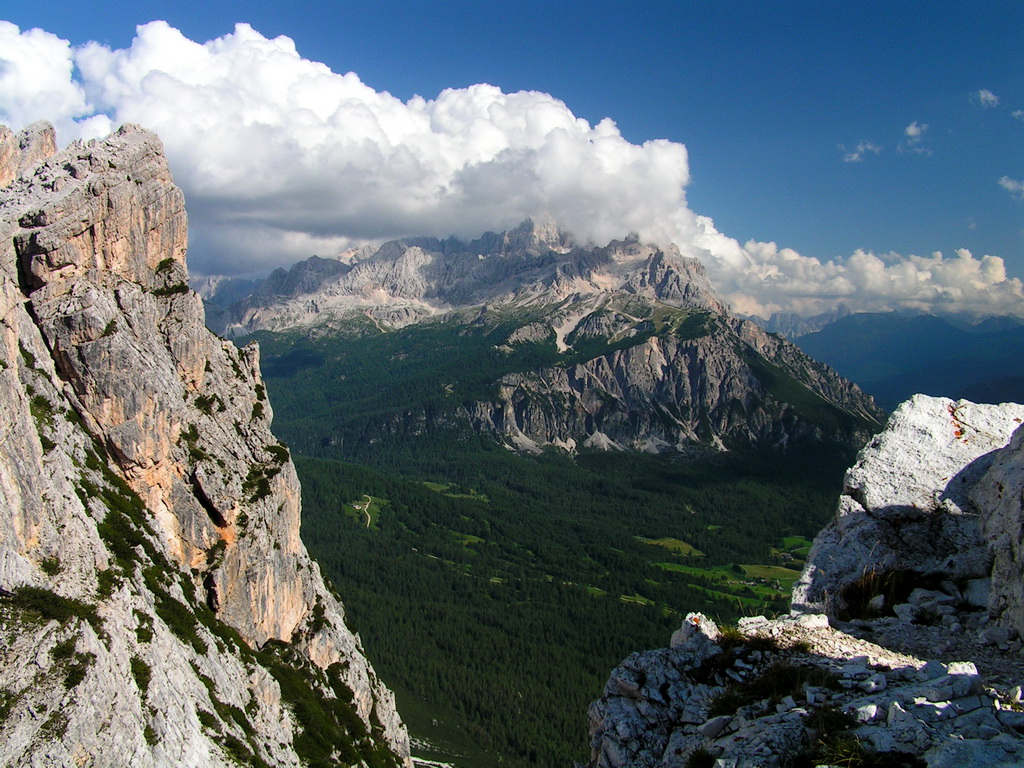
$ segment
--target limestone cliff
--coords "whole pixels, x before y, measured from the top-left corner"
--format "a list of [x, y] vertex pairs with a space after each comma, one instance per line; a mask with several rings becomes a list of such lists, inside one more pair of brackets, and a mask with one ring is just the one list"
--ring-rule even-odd
[[0, 131], [0, 180], [10, 180], [0, 203], [0, 467], [0, 719], [3, 723], [0, 762], [6, 765], [297, 765], [310, 758], [346, 764], [408, 763], [408, 739], [389, 692], [375, 676], [331, 591], [299, 539], [299, 487], [287, 450], [269, 431], [271, 417], [254, 346], [240, 350], [206, 330], [201, 299], [187, 288], [185, 208], [155, 135], [128, 125], [109, 138], [55, 152], [52, 129], [36, 124], [18, 136]]
[[739, 768], [803, 764], [892, 765], [944, 768], [962, 765], [1009, 767], [1024, 764], [1024, 664], [1024, 598], [1020, 576], [1024, 553], [1020, 533], [1024, 528], [1024, 405], [987, 406], [919, 395], [901, 406], [848, 470], [835, 519], [817, 536], [793, 596], [794, 615], [773, 620], [760, 617], [740, 620], [738, 629], [722, 632], [707, 617], [689, 616], [668, 649], [635, 654], [614, 671], [601, 699], [591, 706], [591, 767], [726, 765]]
[[495, 400], [477, 402], [464, 411], [475, 428], [495, 434], [522, 448], [535, 451], [546, 445], [657, 452], [688, 449], [694, 445], [784, 447], [789, 443], [836, 442], [859, 446], [880, 425], [880, 412], [858, 388], [803, 355], [785, 340], [769, 335], [753, 324], [709, 311], [672, 310], [633, 299], [627, 312], [607, 301], [597, 308], [573, 304], [572, 332], [564, 334], [564, 343], [582, 349], [596, 340], [600, 355], [578, 354], [577, 359], [501, 377]]

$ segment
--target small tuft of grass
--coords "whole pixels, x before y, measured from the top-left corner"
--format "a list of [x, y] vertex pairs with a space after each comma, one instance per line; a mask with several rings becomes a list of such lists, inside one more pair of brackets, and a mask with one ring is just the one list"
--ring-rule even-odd
[[57, 662], [71, 661], [74, 657], [77, 644], [77, 637], [71, 637], [60, 642], [51, 649], [50, 654], [52, 659]]
[[23, 361], [28, 368], [32, 369], [36, 369], [37, 363], [35, 356], [26, 348], [19, 339], [19, 351]]
[[201, 708], [197, 708], [196, 712], [201, 725], [217, 733], [221, 733], [221, 727], [220, 722], [215, 715]]
[[75, 660], [68, 669], [65, 677], [64, 684], [66, 689], [70, 690], [74, 688], [84, 680], [88, 669], [96, 659], [95, 655], [91, 653], [74, 653]]
[[844, 733], [826, 740], [819, 740], [814, 758], [823, 764], [846, 767], [865, 766], [865, 748], [859, 739], [852, 733]]
[[134, 614], [138, 622], [136, 629], [136, 635], [140, 643], [151, 643], [153, 636], [153, 630], [152, 619], [150, 616], [139, 611], [135, 611]]
[[212, 415], [213, 407], [217, 400], [216, 396], [212, 395], [201, 395], [196, 398], [195, 403], [196, 407], [202, 412], [207, 415]]
[[0, 689], [0, 724], [4, 723], [23, 696], [23, 692], [17, 692], [4, 689]]
[[87, 621], [99, 635], [103, 633], [102, 619], [96, 613], [96, 606], [76, 599], [63, 597], [48, 589], [30, 586], [22, 586], [15, 590], [12, 596], [3, 598], [32, 618], [45, 622], [54, 620], [64, 624], [75, 618]]
[[265, 446], [265, 450], [270, 453], [276, 463], [283, 464], [289, 460], [289, 452], [287, 448], [284, 444], [277, 444]]
[[941, 578], [936, 576], [928, 577], [912, 571], [895, 570], [883, 572], [870, 571], [863, 574], [860, 579], [846, 587], [842, 593], [843, 607], [837, 617], [844, 621], [874, 617], [868, 606], [870, 600], [877, 595], [884, 595], [886, 608], [891, 611], [893, 605], [905, 602], [915, 587], [934, 589], [940, 586]]
[[113, 568], [109, 568], [97, 573], [97, 597], [102, 600], [110, 597], [121, 582], [120, 574]]
[[776, 661], [758, 675], [728, 688], [712, 701], [709, 711], [711, 717], [727, 714], [733, 714], [742, 707], [764, 701], [770, 706], [787, 696], [801, 696], [805, 685], [838, 689], [838, 678], [833, 674], [815, 667], [797, 665], [784, 661]]
[[256, 464], [251, 466], [242, 485], [242, 491], [251, 504], [266, 498], [271, 494], [270, 480], [280, 472], [282, 464], [274, 462], [264, 464]]
[[38, 427], [47, 426], [52, 425], [55, 410], [54, 406], [48, 398], [41, 394], [31, 396], [29, 404], [30, 411]]
[[152, 295], [159, 297], [168, 297], [180, 294], [184, 294], [190, 292], [187, 283], [182, 282], [168, 286], [157, 288], [152, 291]]
[[138, 656], [132, 656], [130, 662], [132, 674], [138, 688], [145, 695], [148, 691], [149, 686], [151, 679], [151, 666]]

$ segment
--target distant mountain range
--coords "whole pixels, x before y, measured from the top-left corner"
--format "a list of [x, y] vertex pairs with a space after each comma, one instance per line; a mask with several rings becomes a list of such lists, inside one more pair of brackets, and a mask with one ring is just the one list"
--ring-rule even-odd
[[856, 382], [884, 408], [889, 411], [916, 393], [967, 399], [980, 403], [1024, 402], [1024, 321], [1010, 317], [992, 317], [973, 324], [963, 318], [897, 313], [866, 313], [840, 317], [816, 332], [798, 336], [793, 341], [813, 358], [829, 365], [843, 376]]

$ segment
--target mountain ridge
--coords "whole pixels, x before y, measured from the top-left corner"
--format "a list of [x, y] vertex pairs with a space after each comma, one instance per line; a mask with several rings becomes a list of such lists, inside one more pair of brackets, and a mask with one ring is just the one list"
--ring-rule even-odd
[[[471, 242], [410, 237], [337, 260], [315, 257], [275, 273], [230, 310], [235, 322], [219, 328], [228, 336], [262, 331], [323, 341], [332, 337], [372, 337], [392, 333], [422, 333], [483, 336], [509, 362], [496, 365], [487, 398], [458, 402], [454, 394], [445, 410], [457, 412], [458, 420], [519, 450], [538, 451], [549, 445], [570, 452], [582, 447], [662, 452], [752, 444], [784, 448], [790, 440], [835, 440], [853, 446], [881, 425], [881, 412], [856, 388], [802, 354], [796, 347], [733, 315], [718, 297], [698, 259], [683, 257], [675, 248], [640, 243], [636, 238], [614, 241], [603, 247], [581, 247], [552, 223], [528, 220], [507, 233], [489, 233]], [[467, 359], [449, 374], [454, 381], [479, 364]], [[398, 423], [408, 421], [411, 414], [395, 413]]]
[[[1020, 382], [1024, 369], [1018, 362], [1024, 343], [1024, 327], [1017, 318], [989, 318], [974, 324], [955, 318], [923, 314], [889, 313], [859, 313], [841, 318], [814, 333], [801, 336], [794, 341], [808, 354], [828, 364], [875, 396], [883, 407], [891, 409], [916, 393], [977, 400], [993, 403], [1024, 400]], [[970, 364], [966, 364], [965, 350], [969, 350]]]
[[662, 248], [630, 239], [614, 241], [604, 248], [584, 248], [574, 244], [569, 234], [559, 230], [553, 222], [528, 219], [515, 228], [503, 233], [488, 233], [467, 243], [454, 239], [416, 238], [388, 241], [368, 255], [365, 251], [352, 259], [312, 257], [287, 269], [277, 269], [246, 298], [230, 307], [234, 321], [221, 330], [228, 337], [244, 336], [255, 331], [314, 325], [330, 325], [333, 319], [365, 311], [387, 326], [397, 328], [421, 318], [467, 307], [491, 305], [530, 305], [539, 301], [555, 303], [574, 295], [591, 295], [620, 291], [684, 306], [725, 311], [698, 260], [682, 256], [674, 246]]

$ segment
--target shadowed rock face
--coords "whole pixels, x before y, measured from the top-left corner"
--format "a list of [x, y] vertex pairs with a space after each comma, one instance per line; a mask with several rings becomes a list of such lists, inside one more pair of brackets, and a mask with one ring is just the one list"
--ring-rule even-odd
[[[87, 755], [126, 754], [124, 765], [228, 765], [241, 748], [271, 764], [297, 765], [294, 739], [303, 729], [282, 698], [273, 663], [253, 657], [235, 641], [215, 636], [222, 623], [253, 649], [278, 640], [284, 665], [299, 670], [320, 697], [349, 697], [367, 732], [364, 743], [381, 742], [399, 761], [408, 761], [408, 740], [389, 693], [377, 680], [342, 612], [299, 539], [299, 486], [286, 449], [274, 439], [255, 346], [240, 350], [205, 330], [202, 302], [186, 285], [187, 224], [182, 193], [174, 186], [157, 136], [129, 125], [107, 139], [54, 152], [52, 130], [35, 125], [17, 136], [0, 131], [0, 180], [9, 180], [0, 209], [0, 409], [6, 415], [0, 441], [0, 586], [9, 593], [31, 584], [96, 607], [103, 631], [86, 622], [41, 622], [8, 643], [0, 681], [9, 707], [0, 762], [32, 759], [65, 765]], [[20, 655], [62, 643], [93, 657], [72, 695], [59, 685], [48, 687], [60, 673], [51, 653], [41, 681], [25, 671]], [[41, 707], [62, 713], [58, 728], [27, 714]], [[15, 599], [8, 607], [5, 635], [26, 616]], [[143, 664], [150, 670], [144, 686], [139, 681]]]
[[968, 489], [968, 494], [976, 509], [981, 510], [981, 533], [993, 557], [989, 606], [989, 613], [1002, 624], [1015, 630], [1024, 638], [1024, 519], [1024, 427], [1017, 427], [1009, 444], [991, 456], [988, 469], [981, 480]]

